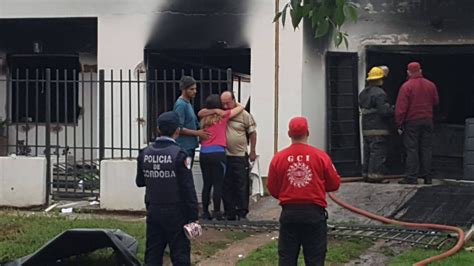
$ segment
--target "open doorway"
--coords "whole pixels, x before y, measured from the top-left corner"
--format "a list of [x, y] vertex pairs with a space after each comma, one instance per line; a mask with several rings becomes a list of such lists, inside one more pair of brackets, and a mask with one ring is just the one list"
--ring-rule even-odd
[[[474, 76], [471, 71], [474, 67], [474, 46], [443, 46], [372, 46], [367, 48], [367, 68], [379, 65], [387, 65], [390, 69], [390, 75], [386, 78], [384, 86], [386, 90], [391, 104], [395, 104], [399, 89], [402, 84], [406, 79], [406, 65], [413, 60], [421, 63], [424, 76], [434, 82], [437, 86], [440, 99], [440, 105], [435, 111], [435, 127], [433, 151], [433, 173], [435, 177], [443, 177], [458, 178], [462, 176], [462, 170], [464, 139], [464, 122], [467, 117], [474, 117]], [[402, 140], [395, 132], [395, 125], [391, 136], [389, 152], [387, 160], [389, 174], [396, 174], [403, 173], [404, 167], [404, 160]]]

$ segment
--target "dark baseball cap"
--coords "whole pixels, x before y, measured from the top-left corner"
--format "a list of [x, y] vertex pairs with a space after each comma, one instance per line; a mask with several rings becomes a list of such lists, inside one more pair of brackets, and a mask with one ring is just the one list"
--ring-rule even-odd
[[179, 84], [180, 91], [181, 90], [186, 89], [195, 84], [196, 84], [196, 80], [193, 77], [189, 76], [183, 76], [180, 81]]
[[177, 113], [173, 111], [169, 111], [169, 112], [162, 113], [158, 118], [157, 120], [157, 124], [160, 131], [165, 132], [174, 132], [179, 126], [179, 117]]

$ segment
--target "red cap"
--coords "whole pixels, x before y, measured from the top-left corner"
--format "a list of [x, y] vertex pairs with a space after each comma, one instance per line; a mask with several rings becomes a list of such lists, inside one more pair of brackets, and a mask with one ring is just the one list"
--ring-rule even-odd
[[289, 123], [289, 131], [288, 133], [290, 137], [303, 136], [304, 136], [308, 135], [309, 132], [308, 127], [308, 123], [306, 118], [304, 117], [295, 117], [291, 119]]
[[421, 67], [419, 63], [417, 62], [413, 62], [409, 63], [407, 67], [408, 71], [413, 72], [411, 73], [415, 73], [419, 71], [420, 71]]

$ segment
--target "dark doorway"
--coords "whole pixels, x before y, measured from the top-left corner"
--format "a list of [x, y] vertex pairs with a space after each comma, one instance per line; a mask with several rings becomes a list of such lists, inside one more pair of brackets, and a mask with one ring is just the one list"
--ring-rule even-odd
[[[78, 55], [19, 54], [21, 55], [10, 55], [8, 58], [8, 63], [11, 79], [11, 112], [11, 121], [15, 123], [46, 123], [46, 103], [50, 102], [51, 110], [51, 122], [61, 124], [76, 124], [80, 111], [78, 104], [79, 100], [78, 79], [81, 68]], [[51, 69], [51, 97], [48, 101], [46, 100], [45, 79], [45, 69]]]
[[[390, 67], [390, 74], [386, 79], [384, 85], [391, 103], [395, 104], [399, 89], [402, 84], [406, 79], [406, 65], [413, 60], [421, 63], [424, 76], [434, 82], [437, 86], [440, 99], [440, 105], [435, 111], [435, 134], [433, 150], [433, 175], [444, 178], [449, 177], [462, 177], [462, 167], [464, 136], [464, 128], [465, 118], [474, 117], [474, 76], [471, 71], [474, 67], [474, 46], [375, 46], [367, 48], [367, 70], [373, 66], [386, 65]], [[395, 132], [395, 128], [393, 128], [387, 164], [391, 174], [403, 173], [403, 147], [401, 139]]]
[[97, 54], [97, 18], [22, 18], [20, 19], [0, 19], [0, 36], [2, 36], [0, 44], [0, 51], [13, 54], [22, 54], [33, 53], [37, 42], [43, 53], [80, 53]]
[[345, 177], [352, 176], [360, 176], [361, 172], [360, 138], [359, 127], [358, 100], [358, 57], [356, 53], [348, 53], [328, 52], [326, 56], [327, 94], [327, 150], [333, 160], [334, 164], [340, 175]]

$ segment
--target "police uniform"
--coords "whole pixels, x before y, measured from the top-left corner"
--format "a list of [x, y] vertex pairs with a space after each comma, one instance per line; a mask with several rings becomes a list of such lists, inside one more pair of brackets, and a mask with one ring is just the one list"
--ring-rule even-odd
[[[140, 151], [138, 159], [136, 182], [138, 187], [146, 186], [145, 203], [147, 210], [147, 219], [145, 265], [162, 265], [165, 247], [169, 245], [170, 252], [173, 265], [190, 265], [190, 242], [184, 233], [183, 226], [188, 223], [198, 220], [198, 206], [192, 173], [190, 169], [191, 160], [183, 149], [170, 137], [163, 136], [156, 139], [154, 143]], [[179, 119], [176, 113], [168, 112], [161, 115], [158, 119], [158, 124], [160, 129], [167, 127], [176, 130], [179, 124]]]

